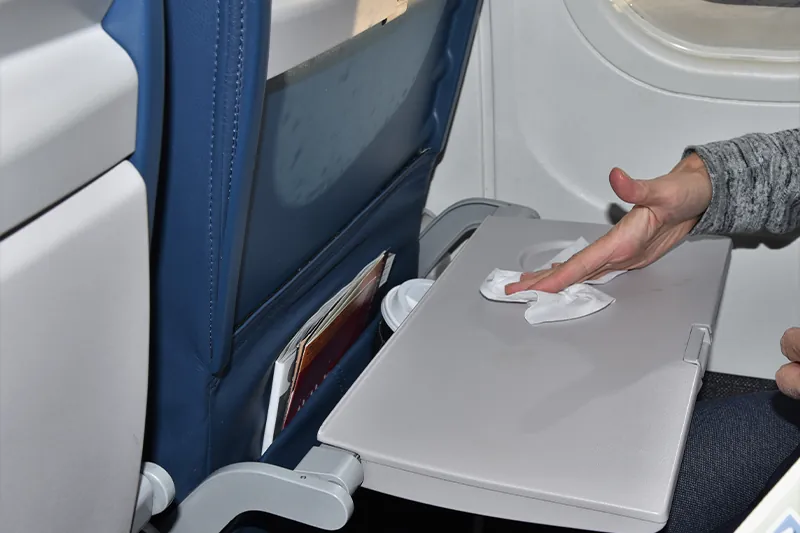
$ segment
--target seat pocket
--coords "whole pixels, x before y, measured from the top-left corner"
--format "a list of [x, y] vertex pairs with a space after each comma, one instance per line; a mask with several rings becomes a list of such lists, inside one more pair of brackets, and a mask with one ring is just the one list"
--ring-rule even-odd
[[[409, 261], [417, 261], [416, 242], [419, 234], [423, 208], [427, 194], [427, 183], [436, 155], [431, 152], [425, 152], [416, 158], [386, 186], [383, 190], [322, 248], [238, 327], [234, 333], [234, 349], [215, 373], [221, 374], [230, 363], [230, 357], [237, 358], [244, 352], [241, 345], [263, 337], [267, 330], [275, 328], [276, 322], [286, 322], [288, 312], [303, 300], [313, 300], [316, 306], [314, 310], [357, 274], [361, 268], [384, 249], [398, 254], [395, 265], [406, 262], [399, 254], [412, 252]], [[362, 256], [366, 251], [372, 255], [358, 258], [360, 263], [341, 267], [355, 256]], [[297, 316], [291, 316], [295, 330], [302, 325]]]
[[[262, 455], [263, 436], [272, 380], [271, 368], [276, 358], [298, 330], [331, 297], [354, 278], [364, 266], [385, 250], [396, 254], [388, 281], [376, 298], [376, 306], [385, 291], [417, 275], [419, 254], [418, 239], [427, 190], [428, 178], [437, 156], [429, 152], [421, 155], [409, 165], [350, 222], [234, 333], [232, 349], [216, 374], [217, 378], [213, 385], [210, 409], [210, 464], [212, 469], [239, 461], [256, 460]], [[322, 419], [315, 425], [301, 416], [291, 420], [296, 429], [309, 423], [310, 447]], [[326, 390], [343, 373], [337, 372], [327, 378]], [[273, 454], [287, 444], [273, 443]], [[345, 365], [352, 369], [354, 380], [360, 367]], [[290, 457], [301, 457], [305, 452], [299, 449]]]
[[261, 458], [261, 461], [293, 469], [312, 447], [318, 444], [317, 433], [323, 422], [373, 358], [379, 318], [374, 318], [364, 331], [320, 385], [290, 423], [278, 436]]

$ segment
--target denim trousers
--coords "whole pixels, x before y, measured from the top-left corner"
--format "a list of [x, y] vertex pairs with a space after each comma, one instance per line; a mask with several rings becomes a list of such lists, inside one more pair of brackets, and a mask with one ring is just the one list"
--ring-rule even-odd
[[758, 392], [730, 397], [697, 402], [687, 439], [687, 444], [677, 483], [669, 520], [663, 533], [732, 533], [768, 490], [800, 456], [800, 402], [788, 398], [777, 392]]

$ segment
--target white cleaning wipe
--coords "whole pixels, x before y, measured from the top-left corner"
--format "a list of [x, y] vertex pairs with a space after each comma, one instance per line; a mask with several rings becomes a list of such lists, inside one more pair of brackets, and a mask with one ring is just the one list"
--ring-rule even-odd
[[495, 269], [488, 276], [480, 288], [481, 294], [488, 299], [501, 302], [528, 303], [528, 307], [524, 314], [526, 320], [531, 324], [570, 320], [583, 317], [601, 310], [614, 302], [614, 298], [586, 284], [575, 284], [556, 294], [531, 290], [519, 292], [509, 295], [505, 294], [505, 286], [520, 280], [521, 273], [517, 272]]
[[[573, 285], [556, 294], [532, 290], [524, 291], [509, 295], [505, 293], [506, 285], [520, 281], [522, 272], [494, 269], [481, 285], [480, 292], [486, 298], [494, 301], [524, 303], [529, 304], [524, 316], [531, 325], [536, 324], [577, 319], [599, 311], [615, 302], [614, 298], [590, 286], [607, 283], [626, 271], [613, 271], [599, 279]], [[577, 252], [588, 246], [588, 242], [581, 237], [538, 270], [550, 268], [553, 263], [564, 262]]]

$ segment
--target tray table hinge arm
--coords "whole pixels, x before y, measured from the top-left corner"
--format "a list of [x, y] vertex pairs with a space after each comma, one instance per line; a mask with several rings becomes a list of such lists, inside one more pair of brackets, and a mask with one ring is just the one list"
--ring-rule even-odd
[[247, 512], [256, 511], [271, 514], [328, 531], [342, 529], [354, 512], [354, 504], [351, 496], [363, 482], [363, 468], [357, 457], [352, 453], [325, 446], [318, 446], [311, 449], [295, 470], [258, 462], [244, 462], [223, 467], [204, 480], [179, 506], [176, 520], [170, 529], [170, 533], [219, 533], [235, 518]]

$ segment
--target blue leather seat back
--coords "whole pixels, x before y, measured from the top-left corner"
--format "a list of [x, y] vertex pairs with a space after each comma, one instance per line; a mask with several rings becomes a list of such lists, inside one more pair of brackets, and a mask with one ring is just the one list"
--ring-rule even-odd
[[129, 160], [144, 179], [147, 191], [149, 222], [152, 229], [159, 179], [164, 107], [165, 39], [164, 11], [162, 1], [114, 0], [102, 22], [103, 28], [130, 56], [136, 68], [138, 77], [137, 130], [135, 150]]
[[[266, 82], [269, 13], [263, 2], [211, 2], [207, 0], [167, 0], [168, 76], [165, 183], [157, 224], [153, 384], [150, 434], [152, 458], [173, 474], [180, 500], [212, 471], [229, 463], [259, 459], [273, 363], [283, 346], [310, 315], [383, 249], [398, 254], [387, 288], [416, 275], [419, 230], [430, 179], [447, 137], [479, 10], [479, 0], [426, 0], [414, 3], [400, 19], [372, 28], [332, 51]], [[261, 459], [292, 468], [314, 443], [319, 425], [372, 356], [374, 322]]]

